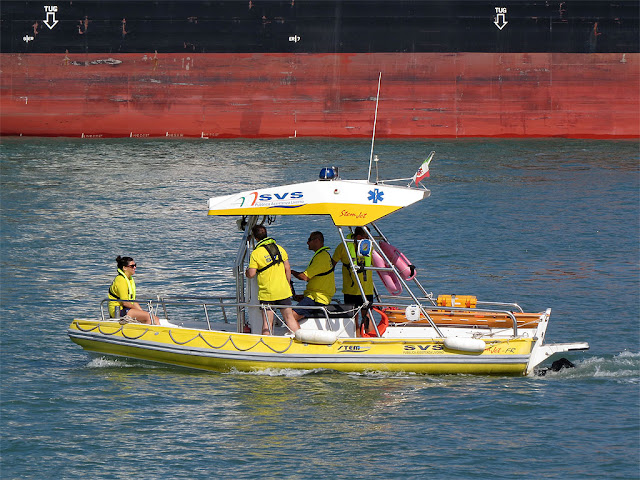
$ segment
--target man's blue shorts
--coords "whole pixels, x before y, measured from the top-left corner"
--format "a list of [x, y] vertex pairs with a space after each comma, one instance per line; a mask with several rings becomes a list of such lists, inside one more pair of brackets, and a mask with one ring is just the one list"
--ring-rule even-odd
[[[298, 303], [297, 307], [312, 306], [325, 306], [327, 305], [317, 302], [309, 297], [305, 297]], [[314, 312], [317, 313], [322, 311], [318, 309], [312, 309], [294, 308], [294, 311], [298, 314], [304, 317], [311, 316]]]
[[[260, 303], [264, 305], [283, 305], [288, 306], [292, 305], [291, 297], [287, 297], [289, 298], [278, 300], [273, 301], [265, 300], [261, 300]], [[285, 308], [287, 307], [282, 307]]]

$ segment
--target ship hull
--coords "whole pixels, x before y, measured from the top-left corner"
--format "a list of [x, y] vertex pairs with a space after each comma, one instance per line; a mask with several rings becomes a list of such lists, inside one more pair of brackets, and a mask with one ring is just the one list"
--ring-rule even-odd
[[417, 53], [102, 53], [75, 54], [1, 53], [2, 83], [0, 94], [1, 135], [93, 137], [178, 137], [231, 138], [334, 137], [357, 138], [371, 137], [378, 75], [383, 74], [376, 136], [389, 138], [434, 137], [555, 137], [582, 138], [638, 138], [640, 131], [640, 56], [636, 53]]

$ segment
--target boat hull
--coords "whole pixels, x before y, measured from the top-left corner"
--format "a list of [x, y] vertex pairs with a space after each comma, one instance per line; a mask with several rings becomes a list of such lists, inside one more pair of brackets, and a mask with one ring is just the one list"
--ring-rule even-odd
[[0, 92], [1, 135], [95, 137], [198, 137], [202, 138], [333, 137], [361, 138], [371, 136], [378, 72], [382, 72], [383, 83], [376, 131], [377, 137], [524, 137], [637, 138], [640, 131], [640, 81], [639, 54], [635, 53], [415, 53], [270, 54], [178, 53], [152, 54], [35, 54], [1, 53], [2, 85]]
[[298, 342], [290, 337], [268, 336], [133, 324], [121, 325], [113, 321], [74, 320], [67, 331], [71, 339], [86, 350], [96, 354], [130, 358], [202, 370], [221, 371], [254, 371], [268, 369], [328, 369], [346, 372], [384, 371], [391, 372], [411, 372], [427, 374], [525, 375], [535, 339], [523, 338], [486, 341], [487, 348], [481, 353], [466, 353], [446, 349], [440, 339], [396, 339], [374, 338], [338, 339], [333, 345], [316, 345]]

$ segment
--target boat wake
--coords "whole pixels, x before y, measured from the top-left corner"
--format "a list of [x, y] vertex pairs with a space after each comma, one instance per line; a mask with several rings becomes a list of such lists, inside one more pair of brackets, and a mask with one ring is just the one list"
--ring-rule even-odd
[[[361, 373], [351, 372], [345, 373], [330, 369], [321, 368], [304, 370], [300, 369], [278, 368], [267, 368], [267, 369], [248, 371], [241, 371], [236, 369], [232, 369], [227, 372], [220, 372], [224, 375], [241, 375], [254, 376], [277, 377], [297, 377], [326, 375], [343, 374], [356, 377], [399, 377], [416, 376], [416, 373], [406, 372], [394, 372], [372, 371]], [[94, 358], [86, 365], [89, 368], [137, 368], [172, 369], [181, 368], [168, 365], [163, 365], [126, 358], [112, 358], [103, 356]], [[193, 375], [193, 370], [188, 372]]]
[[[549, 368], [545, 370], [544, 378], [553, 379], [612, 379], [621, 383], [640, 384], [640, 352], [631, 352], [626, 350], [614, 355], [597, 356], [573, 361], [574, 368], [565, 368], [555, 371]], [[410, 372], [389, 372], [375, 371], [342, 373], [335, 370], [321, 368], [304, 370], [284, 368], [268, 368], [263, 370], [248, 371], [241, 371], [234, 369], [222, 374], [229, 375], [241, 375], [275, 377], [299, 377], [325, 375], [343, 374], [353, 377], [378, 378], [386, 378], [393, 377], [400, 378], [420, 376]], [[174, 367], [163, 365], [157, 365], [146, 362], [129, 359], [102, 357], [95, 357], [86, 366], [90, 368], [149, 368], [158, 369], [167, 368], [171, 369]]]
[[545, 377], [556, 378], [575, 378], [614, 379], [623, 383], [640, 384], [640, 352], [631, 352], [626, 350], [622, 352], [614, 355], [597, 356], [574, 362], [575, 368], [564, 368], [558, 371], [554, 371], [548, 370]]
[[162, 368], [167, 368], [167, 365], [160, 365], [142, 361], [138, 361], [134, 359], [124, 358], [106, 357], [102, 356], [93, 358], [85, 365], [89, 368], [140, 368], [140, 367], [157, 369]]
[[132, 363], [125, 360], [116, 359], [114, 358], [99, 357], [91, 359], [87, 366], [87, 367], [92, 368], [99, 368], [122, 367], [132, 367], [137, 366]]

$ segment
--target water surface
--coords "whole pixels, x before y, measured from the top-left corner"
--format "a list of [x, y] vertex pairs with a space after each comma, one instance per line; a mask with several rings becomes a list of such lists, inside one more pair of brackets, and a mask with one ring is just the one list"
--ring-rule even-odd
[[[639, 159], [637, 142], [546, 140], [377, 141], [379, 178], [409, 178], [431, 149], [437, 151], [427, 183], [432, 197], [378, 223], [391, 239], [418, 267], [422, 283], [435, 294], [473, 294], [484, 300], [516, 301], [529, 311], [553, 308], [548, 342], [589, 341], [592, 350], [568, 355], [577, 368], [534, 378], [402, 375], [272, 371], [256, 374], [195, 372], [128, 361], [92, 358], [69, 340], [65, 330], [73, 317], [95, 316], [115, 271], [115, 256], [128, 254], [136, 259], [138, 292], [142, 296], [161, 294], [221, 295], [233, 292], [230, 263], [240, 237], [234, 219], [206, 217], [207, 198], [239, 190], [315, 179], [321, 166], [338, 165], [343, 178], [362, 178], [368, 172], [369, 142], [297, 139], [265, 141], [2, 139], [1, 154], [1, 239], [0, 305], [4, 313], [1, 327], [1, 478], [129, 479], [134, 478], [283, 478], [429, 478], [638, 478], [640, 418]], [[306, 241], [309, 231], [321, 228], [333, 248], [339, 238], [324, 218], [278, 219], [269, 231], [289, 252], [293, 266], [304, 267], [309, 259]]]

